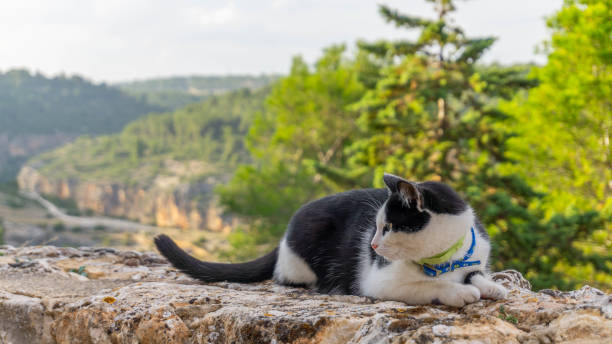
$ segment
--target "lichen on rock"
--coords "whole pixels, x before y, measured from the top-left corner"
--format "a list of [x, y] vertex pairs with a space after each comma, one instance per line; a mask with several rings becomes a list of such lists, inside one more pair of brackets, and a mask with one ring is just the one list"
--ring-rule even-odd
[[[0, 343], [291, 343], [417, 343], [438, 342], [527, 343], [609, 343], [612, 336], [612, 296], [587, 286], [572, 292], [545, 291], [533, 293], [528, 282], [517, 271], [506, 271], [494, 274], [495, 279], [511, 290], [508, 299], [501, 301], [483, 300], [459, 309], [445, 306], [416, 306], [355, 296], [325, 295], [302, 289], [282, 287], [269, 282], [253, 284], [220, 283], [202, 284], [179, 273], [157, 254], [101, 248], [13, 247], [0, 245]], [[81, 273], [70, 271], [82, 266]]]

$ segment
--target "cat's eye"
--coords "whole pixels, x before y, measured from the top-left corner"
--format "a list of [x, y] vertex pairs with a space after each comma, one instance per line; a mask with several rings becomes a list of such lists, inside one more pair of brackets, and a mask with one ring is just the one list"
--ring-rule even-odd
[[383, 235], [392, 229], [392, 224], [390, 223], [388, 223], [383, 226]]

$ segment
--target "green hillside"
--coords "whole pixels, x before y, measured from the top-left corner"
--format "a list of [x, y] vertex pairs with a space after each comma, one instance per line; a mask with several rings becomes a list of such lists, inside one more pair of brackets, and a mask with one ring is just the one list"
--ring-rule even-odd
[[65, 76], [47, 77], [38, 73], [32, 73], [26, 70], [10, 70], [6, 72], [0, 72], [0, 183], [13, 180], [17, 172], [25, 161], [32, 156], [66, 143], [81, 135], [98, 135], [119, 131], [128, 123], [150, 112], [166, 111], [168, 106], [150, 105], [144, 97], [136, 98], [118, 89], [102, 84], [94, 84], [78, 76]]
[[115, 88], [102, 84], [94, 84], [78, 76], [58, 76], [50, 78], [40, 74], [33, 74], [26, 70], [12, 70], [0, 74], [0, 132], [12, 136], [28, 134], [48, 134], [53, 133], [76, 134], [91, 134], [95, 135], [119, 131], [126, 124], [147, 113], [165, 110], [159, 106], [154, 106], [126, 94]]
[[262, 87], [268, 85], [280, 77], [276, 75], [262, 75], [258, 76], [242, 75], [230, 75], [228, 76], [192, 76], [180, 77], [158, 78], [119, 83], [115, 85], [120, 89], [129, 94], [143, 101], [153, 105], [166, 107], [168, 110], [181, 108], [189, 104], [202, 101], [210, 96], [241, 89], [257, 89]]
[[100, 180], [117, 181], [129, 184], [149, 184], [152, 179], [161, 174], [176, 174], [169, 170], [168, 161], [198, 161], [207, 163], [207, 168], [203, 169], [199, 177], [212, 173], [217, 173], [249, 160], [247, 151], [244, 144], [244, 138], [254, 114], [263, 108], [263, 101], [268, 91], [264, 89], [253, 91], [247, 89], [212, 97], [201, 103], [193, 104], [172, 113], [153, 114], [137, 120], [127, 125], [121, 133], [94, 137], [81, 137], [72, 143], [34, 158], [29, 162], [39, 168], [48, 177], [69, 177], [84, 180]]
[[179, 109], [193, 103], [201, 102], [207, 98], [207, 95], [197, 95], [191, 94], [185, 91], [151, 91], [141, 92], [122, 89], [122, 91], [139, 100], [140, 101], [147, 103], [153, 106], [161, 107], [168, 111]]
[[258, 76], [240, 75], [228, 76], [193, 76], [150, 79], [119, 83], [115, 85], [123, 90], [142, 93], [151, 92], [187, 92], [194, 95], [208, 95], [226, 91], [241, 89], [243, 88], [256, 89], [269, 84], [280, 77], [276, 75], [262, 75]]
[[[214, 94], [219, 94], [241, 88], [255, 89], [268, 84], [277, 77], [271, 76], [225, 76], [203, 77], [179, 77], [139, 81], [117, 85], [96, 84], [77, 76], [65, 76], [47, 77], [38, 73], [32, 73], [26, 70], [11, 70], [0, 74], [0, 182], [12, 181], [24, 162], [31, 157], [72, 141], [77, 137], [83, 135], [95, 136], [119, 132], [129, 123], [146, 114], [173, 111], [194, 103], [199, 103]], [[101, 142], [111, 138], [99, 138]], [[86, 144], [82, 138], [81, 144]]]

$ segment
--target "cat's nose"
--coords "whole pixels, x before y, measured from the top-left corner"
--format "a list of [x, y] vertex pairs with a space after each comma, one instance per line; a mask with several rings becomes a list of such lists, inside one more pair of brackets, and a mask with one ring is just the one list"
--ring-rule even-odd
[[378, 247], [378, 245], [376, 244], [371, 244], [371, 246], [373, 249], [377, 249]]

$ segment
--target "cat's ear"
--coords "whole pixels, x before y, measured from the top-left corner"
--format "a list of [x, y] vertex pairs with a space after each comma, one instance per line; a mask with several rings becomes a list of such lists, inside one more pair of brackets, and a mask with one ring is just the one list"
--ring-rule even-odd
[[405, 181], [400, 181], [398, 184], [399, 193], [406, 204], [409, 205], [412, 203], [416, 205], [418, 211], [423, 211], [423, 196], [418, 187], [416, 183]]
[[400, 181], [404, 181], [408, 181], [404, 179], [395, 175], [387, 173], [384, 173], [383, 178], [383, 180], [388, 189], [393, 193], [398, 192], [398, 184]]
[[406, 205], [415, 204], [419, 211], [423, 211], [423, 197], [416, 183], [415, 183], [394, 175], [386, 173], [384, 173], [383, 179], [387, 187], [392, 193], [396, 192], [400, 194], [402, 198]]

